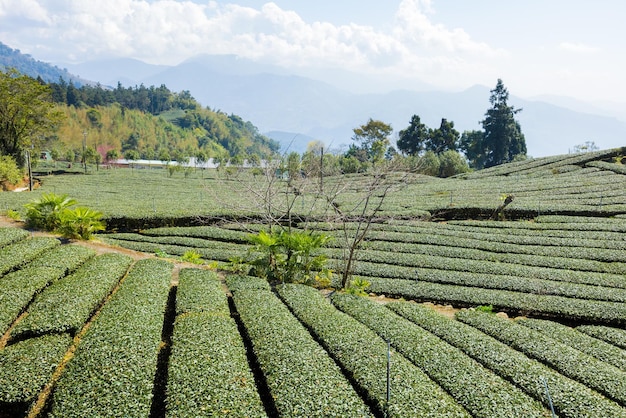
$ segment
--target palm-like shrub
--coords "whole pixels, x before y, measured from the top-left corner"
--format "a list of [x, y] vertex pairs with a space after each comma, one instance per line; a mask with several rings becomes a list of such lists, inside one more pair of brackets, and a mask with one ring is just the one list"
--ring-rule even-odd
[[250, 263], [253, 267], [252, 272], [256, 275], [272, 281], [311, 284], [327, 284], [330, 272], [325, 266], [327, 258], [316, 252], [330, 240], [329, 235], [308, 231], [293, 231], [273, 229], [269, 232], [263, 231], [249, 236], [249, 241], [254, 245], [250, 252]]
[[101, 212], [85, 207], [77, 207], [73, 209], [66, 209], [62, 212], [59, 226], [57, 229], [64, 237], [69, 238], [82, 239], [87, 240], [91, 238], [94, 233], [105, 230], [105, 224], [101, 219], [103, 215]]
[[76, 204], [76, 200], [70, 198], [66, 195], [57, 195], [53, 193], [42, 194], [41, 198], [33, 201], [24, 205], [27, 210], [26, 217], [26, 222], [28, 227], [50, 231], [57, 230], [61, 224], [61, 217], [63, 212], [70, 207]]

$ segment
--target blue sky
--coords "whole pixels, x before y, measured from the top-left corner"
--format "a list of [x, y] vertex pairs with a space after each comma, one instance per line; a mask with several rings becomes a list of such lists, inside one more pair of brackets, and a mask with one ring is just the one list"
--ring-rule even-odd
[[294, 70], [340, 68], [375, 76], [402, 79], [408, 89], [422, 81], [436, 88], [458, 90], [477, 84], [492, 86], [501, 77], [511, 93], [518, 96], [559, 95], [589, 101], [625, 102], [626, 84], [623, 69], [626, 65], [626, 3], [622, 0], [523, 0], [359, 0], [237, 0], [227, 1], [173, 0], [0, 0], [0, 41], [42, 60], [55, 63], [72, 63], [117, 57], [130, 57], [153, 63], [173, 65], [198, 54], [232, 54], [269, 62]]

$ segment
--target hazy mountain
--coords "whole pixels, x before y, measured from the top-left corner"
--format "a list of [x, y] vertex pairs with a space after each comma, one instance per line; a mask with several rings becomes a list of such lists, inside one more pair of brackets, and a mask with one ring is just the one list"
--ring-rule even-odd
[[58, 67], [35, 59], [27, 54], [23, 54], [20, 50], [14, 49], [0, 42], [0, 70], [11, 68], [15, 68], [22, 74], [28, 75], [33, 78], [41, 77], [46, 82], [58, 82], [61, 78], [68, 82], [72, 82], [76, 87], [90, 82], [70, 73], [67, 69]]
[[[421, 85], [422, 91], [404, 90], [384, 91], [385, 87], [400, 84], [402, 80], [388, 80], [361, 90], [374, 93], [355, 93], [358, 76], [350, 77], [350, 70], [338, 71], [338, 78], [330, 78], [332, 73], [321, 74], [310, 71], [307, 77], [292, 73], [281, 67], [228, 55], [216, 56], [202, 55], [171, 67], [153, 66], [132, 60], [103, 61], [72, 66], [68, 64], [70, 70], [105, 84], [116, 85], [115, 75], [124, 84], [165, 85], [173, 91], [188, 90], [203, 105], [228, 113], [234, 113], [255, 124], [264, 133], [289, 132], [273, 139], [285, 141], [290, 137], [291, 149], [302, 149], [313, 138], [321, 140], [334, 149], [350, 144], [353, 128], [365, 123], [369, 117], [392, 124], [396, 132], [407, 127], [412, 115], [416, 114], [431, 128], [437, 128], [443, 118], [453, 121], [458, 131], [481, 129], [480, 122], [489, 106], [490, 86], [477, 86], [458, 92], [428, 91], [426, 85]], [[523, 109], [518, 118], [526, 138], [529, 154], [535, 157], [566, 153], [576, 145], [593, 140], [601, 149], [623, 146], [625, 142], [626, 122], [615, 117], [620, 111], [609, 112], [603, 107], [546, 96], [538, 100], [526, 100], [511, 95], [509, 104]], [[328, 77], [328, 82], [313, 78], [314, 75]], [[353, 83], [344, 82], [351, 78]]]

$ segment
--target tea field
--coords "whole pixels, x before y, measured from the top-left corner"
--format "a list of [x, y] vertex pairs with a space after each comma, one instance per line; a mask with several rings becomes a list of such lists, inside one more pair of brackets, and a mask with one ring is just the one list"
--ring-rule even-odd
[[[357, 255], [354, 274], [368, 281], [369, 298], [294, 284], [276, 284], [226, 269], [230, 260], [247, 253], [249, 232], [264, 228], [240, 186], [246, 181], [249, 191], [261, 186], [261, 180], [247, 173], [228, 179], [208, 170], [170, 177], [164, 170], [103, 170], [86, 175], [56, 175], [42, 178], [42, 187], [31, 193], [0, 193], [0, 210], [23, 212], [22, 204], [44, 192], [65, 193], [103, 212], [111, 227], [97, 238], [106, 244], [106, 251], [13, 227], [0, 228], [0, 417], [26, 416], [37, 417], [178, 417], [219, 416], [246, 417], [514, 417], [626, 417], [626, 172], [619, 159], [626, 149], [527, 160], [444, 180], [412, 175], [388, 194]], [[311, 195], [294, 204], [294, 228], [321, 230], [334, 237], [323, 251], [333, 267], [342, 260], [342, 236], [357, 230], [359, 223], [332, 224], [310, 207]], [[366, 178], [353, 176], [339, 202], [344, 208], [354, 202]], [[503, 195], [515, 197], [499, 220], [490, 220]], [[203, 266], [180, 262], [190, 250], [202, 256]], [[325, 187], [344, 182], [346, 178], [328, 178]], [[441, 304], [455, 315], [442, 315]]]

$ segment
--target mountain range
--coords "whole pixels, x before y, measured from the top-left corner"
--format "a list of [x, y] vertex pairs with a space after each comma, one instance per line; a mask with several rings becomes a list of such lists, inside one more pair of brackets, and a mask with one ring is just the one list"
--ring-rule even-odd
[[[396, 133], [408, 126], [412, 115], [417, 114], [428, 127], [438, 128], [442, 118], [454, 122], [458, 131], [482, 129], [480, 122], [489, 106], [490, 87], [477, 85], [462, 91], [439, 91], [425, 84], [418, 86], [411, 84], [411, 90], [402, 88], [404, 80], [367, 78], [345, 69], [328, 71], [324, 74], [304, 71], [295, 72], [269, 63], [261, 63], [231, 55], [200, 55], [174, 66], [153, 65], [131, 59], [118, 59], [86, 62], [79, 64], [57, 63], [78, 79], [97, 82], [104, 86], [166, 85], [172, 91], [186, 90], [204, 106], [230, 114], [236, 114], [253, 123], [265, 135], [280, 142], [285, 150], [303, 152], [310, 141], [319, 139], [332, 149], [344, 149], [351, 143], [352, 129], [366, 123], [370, 117], [392, 125]], [[562, 97], [545, 96], [529, 99], [510, 94], [509, 104], [521, 109], [517, 116], [525, 136], [529, 155], [536, 157], [568, 153], [575, 146], [591, 141], [601, 149], [623, 146], [626, 141], [626, 105], [609, 110], [607, 106], [600, 106]]]

